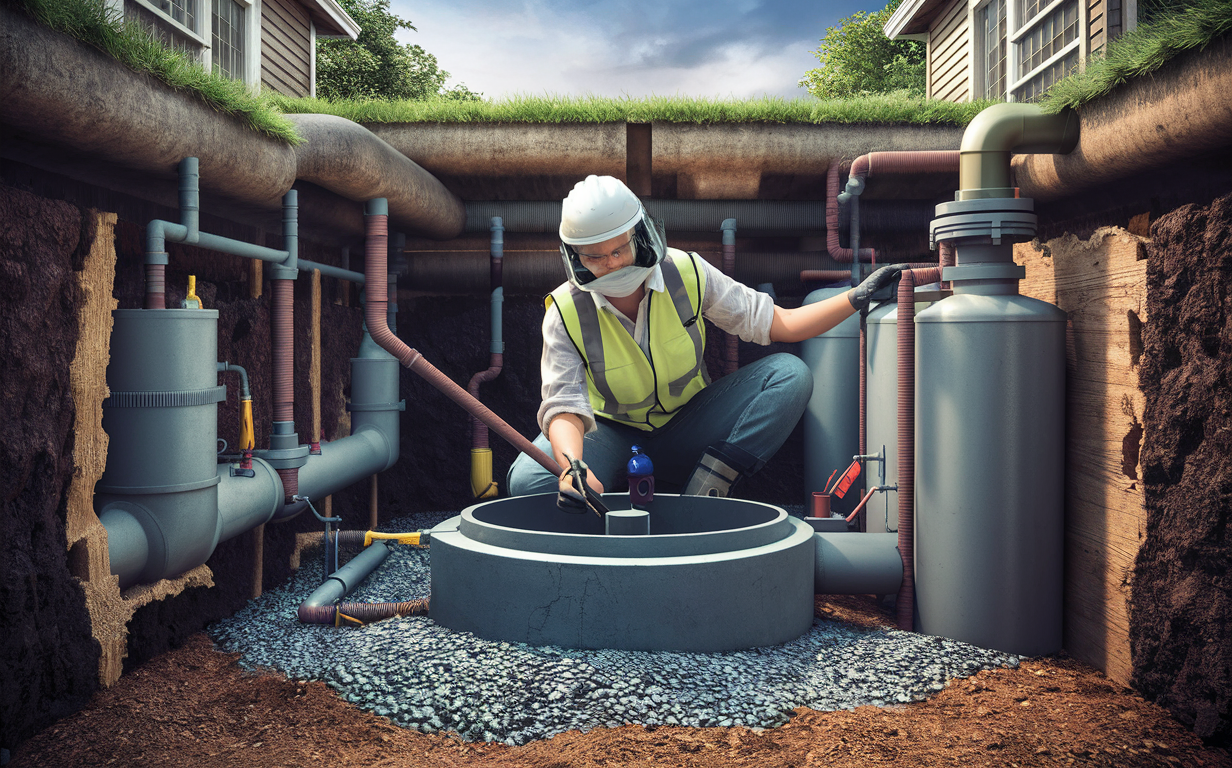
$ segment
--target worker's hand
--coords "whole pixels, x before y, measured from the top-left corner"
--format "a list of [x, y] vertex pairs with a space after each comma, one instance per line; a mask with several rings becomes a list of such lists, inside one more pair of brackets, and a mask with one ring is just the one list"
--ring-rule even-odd
[[[557, 506], [563, 510], [574, 512], [583, 512], [589, 509], [582, 489], [575, 484], [575, 473], [572, 467], [567, 467], [559, 477]], [[579, 470], [577, 473], [584, 477], [584, 482], [591, 488], [594, 493], [601, 495], [604, 491], [602, 483], [590, 472], [584, 461], [578, 460], [576, 464]]]
[[901, 278], [901, 272], [906, 267], [902, 263], [883, 267], [875, 271], [861, 283], [847, 293], [847, 298], [855, 310], [864, 310], [869, 304], [873, 295], [882, 289], [895, 283]]

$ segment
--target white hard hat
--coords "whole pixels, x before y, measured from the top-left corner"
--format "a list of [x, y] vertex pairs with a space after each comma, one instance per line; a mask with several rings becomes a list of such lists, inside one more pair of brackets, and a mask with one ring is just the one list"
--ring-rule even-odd
[[627, 232], [643, 219], [644, 211], [641, 202], [625, 184], [614, 177], [591, 175], [578, 183], [563, 201], [561, 222], [559, 232], [561, 240], [569, 245], [583, 245], [603, 242]]

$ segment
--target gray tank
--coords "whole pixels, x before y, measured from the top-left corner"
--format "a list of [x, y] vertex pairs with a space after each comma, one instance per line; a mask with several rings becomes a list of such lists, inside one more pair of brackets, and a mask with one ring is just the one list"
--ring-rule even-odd
[[[866, 446], [867, 454], [876, 454], [884, 445], [886, 452], [885, 478], [887, 484], [895, 484], [897, 479], [897, 303], [885, 302], [872, 309], [866, 319], [867, 352], [866, 367]], [[866, 531], [874, 533], [897, 532], [897, 494], [891, 490], [875, 495], [866, 506]], [[875, 482], [878, 470], [874, 462], [866, 462], [866, 470], [875, 476], [871, 479], [865, 479], [868, 484]]]
[[[804, 414], [805, 505], [808, 511], [812, 492], [821, 491], [832, 470], [844, 470], [859, 451], [859, 392], [859, 317], [857, 313], [826, 333], [802, 342], [800, 355], [813, 374], [814, 388]], [[831, 513], [845, 515], [852, 511], [861, 497], [859, 486], [853, 486], [843, 499], [831, 499]], [[804, 301], [806, 305], [846, 293], [848, 287], [818, 289], [808, 294]]]
[[120, 577], [121, 587], [176, 575], [206, 562], [222, 534], [222, 521], [218, 512], [217, 433], [217, 403], [225, 399], [227, 390], [217, 382], [217, 310], [192, 309], [124, 309], [115, 311], [107, 379], [111, 394], [103, 403], [103, 427], [110, 439], [105, 471], [95, 488], [95, 506], [108, 530], [112, 572]]
[[923, 633], [940, 635], [1007, 652], [1031, 656], [1053, 653], [1061, 649], [1064, 438], [1065, 313], [1051, 304], [1017, 295], [1016, 281], [974, 281], [970, 284], [954, 281], [955, 293], [916, 316], [916, 485], [915, 542], [916, 628]]

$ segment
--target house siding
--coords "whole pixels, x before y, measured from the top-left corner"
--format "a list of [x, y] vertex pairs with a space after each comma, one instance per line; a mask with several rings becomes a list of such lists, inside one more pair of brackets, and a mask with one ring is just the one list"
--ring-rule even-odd
[[965, 0], [955, 0], [940, 14], [938, 22], [929, 31], [929, 53], [931, 60], [929, 70], [928, 97], [957, 102], [971, 101], [970, 53], [970, 27], [967, 14], [967, 4]]
[[289, 0], [262, 0], [261, 55], [261, 82], [263, 87], [284, 95], [295, 97], [306, 97], [310, 95], [312, 83], [312, 53], [310, 47], [311, 36], [309, 15], [305, 8]]

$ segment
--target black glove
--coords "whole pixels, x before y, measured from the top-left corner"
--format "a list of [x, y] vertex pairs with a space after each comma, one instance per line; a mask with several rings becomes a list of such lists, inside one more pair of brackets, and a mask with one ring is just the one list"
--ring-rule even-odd
[[856, 287], [847, 293], [848, 300], [856, 310], [864, 310], [869, 304], [873, 295], [882, 289], [895, 283], [901, 278], [901, 273], [905, 266], [901, 264], [883, 266], [874, 272]]
[[583, 461], [573, 459], [566, 454], [565, 458], [569, 461], [571, 467], [562, 474], [558, 486], [557, 506], [561, 510], [572, 513], [584, 513], [588, 510], [593, 512], [601, 518], [609, 511], [602, 499], [587, 483], [588, 466]]

